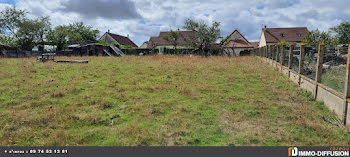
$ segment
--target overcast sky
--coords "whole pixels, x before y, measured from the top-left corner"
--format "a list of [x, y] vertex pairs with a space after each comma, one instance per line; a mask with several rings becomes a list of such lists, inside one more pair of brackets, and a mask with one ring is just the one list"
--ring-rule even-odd
[[221, 23], [221, 34], [224, 38], [237, 28], [249, 41], [257, 41], [260, 37], [261, 29], [265, 24], [268, 27], [297, 27], [306, 26], [310, 30], [316, 29], [325, 30], [344, 21], [350, 21], [350, 0], [251, 0], [249, 1], [237, 0], [146, 0], [0, 0], [0, 10], [11, 5], [21, 9], [25, 9], [30, 13], [30, 17], [46, 16], [50, 16], [53, 27], [59, 25], [82, 21], [100, 30], [102, 34], [110, 29], [112, 33], [120, 34], [125, 36], [129, 34], [131, 39], [138, 45], [141, 45], [144, 41], [148, 41], [150, 36], [156, 36], [162, 31], [174, 30], [182, 27], [185, 19], [190, 18], [199, 20], [203, 20], [210, 24], [213, 20]]

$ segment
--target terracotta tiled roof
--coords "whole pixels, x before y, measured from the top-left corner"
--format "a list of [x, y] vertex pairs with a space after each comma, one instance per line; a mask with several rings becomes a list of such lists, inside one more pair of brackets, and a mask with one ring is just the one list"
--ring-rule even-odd
[[109, 35], [120, 44], [123, 45], [128, 45], [134, 47], [138, 47], [136, 44], [127, 37], [111, 33], [106, 33]]
[[280, 41], [293, 42], [302, 42], [303, 38], [308, 34], [308, 30], [307, 27], [295, 27], [293, 28], [269, 28], [263, 29], [264, 35], [267, 43], [276, 43]]
[[[160, 32], [159, 36], [157, 37], [151, 37], [149, 41], [148, 48], [152, 48], [152, 46], [171, 46], [172, 44], [163, 38], [170, 34], [170, 32]], [[177, 46], [188, 46], [188, 41], [191, 41], [193, 36], [194, 36], [194, 32], [192, 31], [179, 31], [179, 37], [177, 41]]]
[[228, 48], [234, 47], [239, 48], [253, 48], [253, 45], [251, 43], [241, 40], [232, 40], [230, 41], [223, 47]]

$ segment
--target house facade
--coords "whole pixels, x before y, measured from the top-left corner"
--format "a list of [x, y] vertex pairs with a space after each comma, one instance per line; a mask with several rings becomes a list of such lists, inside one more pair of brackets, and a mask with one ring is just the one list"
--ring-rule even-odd
[[236, 30], [230, 34], [225, 40], [223, 44], [223, 49], [225, 53], [231, 56], [239, 56], [250, 55], [250, 54], [254, 49], [254, 45], [258, 44], [256, 42], [253, 44], [248, 41], [238, 30]]
[[143, 43], [139, 48], [146, 49], [148, 46], [148, 41], [147, 41]]
[[308, 27], [301, 27], [281, 28], [266, 28], [266, 25], [265, 28], [262, 29], [261, 38], [260, 37], [259, 47], [263, 47], [269, 45], [275, 45], [282, 41], [285, 41], [291, 44], [298, 46], [301, 44], [304, 38], [308, 33], [309, 32], [307, 28]]
[[[147, 48], [154, 49], [160, 49], [160, 53], [162, 48], [167, 48], [172, 49], [174, 48], [173, 44], [163, 38], [170, 35], [170, 32], [160, 32], [159, 36], [155, 37], [151, 37], [147, 43]], [[179, 35], [177, 42], [177, 49], [184, 49], [191, 48], [190, 44], [188, 43], [193, 40], [194, 34], [194, 32], [192, 31], [177, 31]]]
[[107, 32], [99, 39], [107, 43], [112, 44], [128, 46], [130, 46], [134, 48], [135, 48], [139, 47], [128, 37], [123, 36]]

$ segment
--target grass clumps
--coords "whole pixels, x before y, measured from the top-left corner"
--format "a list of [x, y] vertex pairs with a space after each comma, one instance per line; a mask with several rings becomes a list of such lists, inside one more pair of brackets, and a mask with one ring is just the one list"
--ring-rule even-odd
[[89, 60], [89, 64], [74, 64], [38, 63], [33, 58], [23, 59], [0, 59], [0, 135], [0, 145], [49, 146], [81, 145], [102, 146], [157, 146], [178, 145], [205, 146], [276, 145], [280, 146], [295, 145], [350, 145], [350, 137], [345, 128], [338, 126], [337, 117], [326, 108], [324, 104], [310, 101], [305, 92], [299, 91], [294, 84], [264, 63], [253, 57], [232, 58], [218, 57], [162, 56], [164, 55], [143, 57], [131, 56], [119, 58], [89, 57], [82, 58]]

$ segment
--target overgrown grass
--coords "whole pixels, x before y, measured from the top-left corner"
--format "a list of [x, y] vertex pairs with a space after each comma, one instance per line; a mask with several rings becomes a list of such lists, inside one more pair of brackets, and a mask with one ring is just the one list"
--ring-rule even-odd
[[116, 58], [86, 57], [90, 64], [72, 64], [40, 63], [32, 59], [0, 59], [0, 145], [20, 145], [24, 146], [49, 145], [61, 146], [70, 145], [116, 146], [181, 145], [207, 146], [260, 145], [350, 145], [350, 136], [346, 129], [339, 126], [337, 117], [327, 109], [324, 104], [310, 101], [306, 92], [298, 90], [296, 86], [278, 72], [254, 57], [231, 58], [219, 57], [155, 56], [147, 57], [130, 57]]

